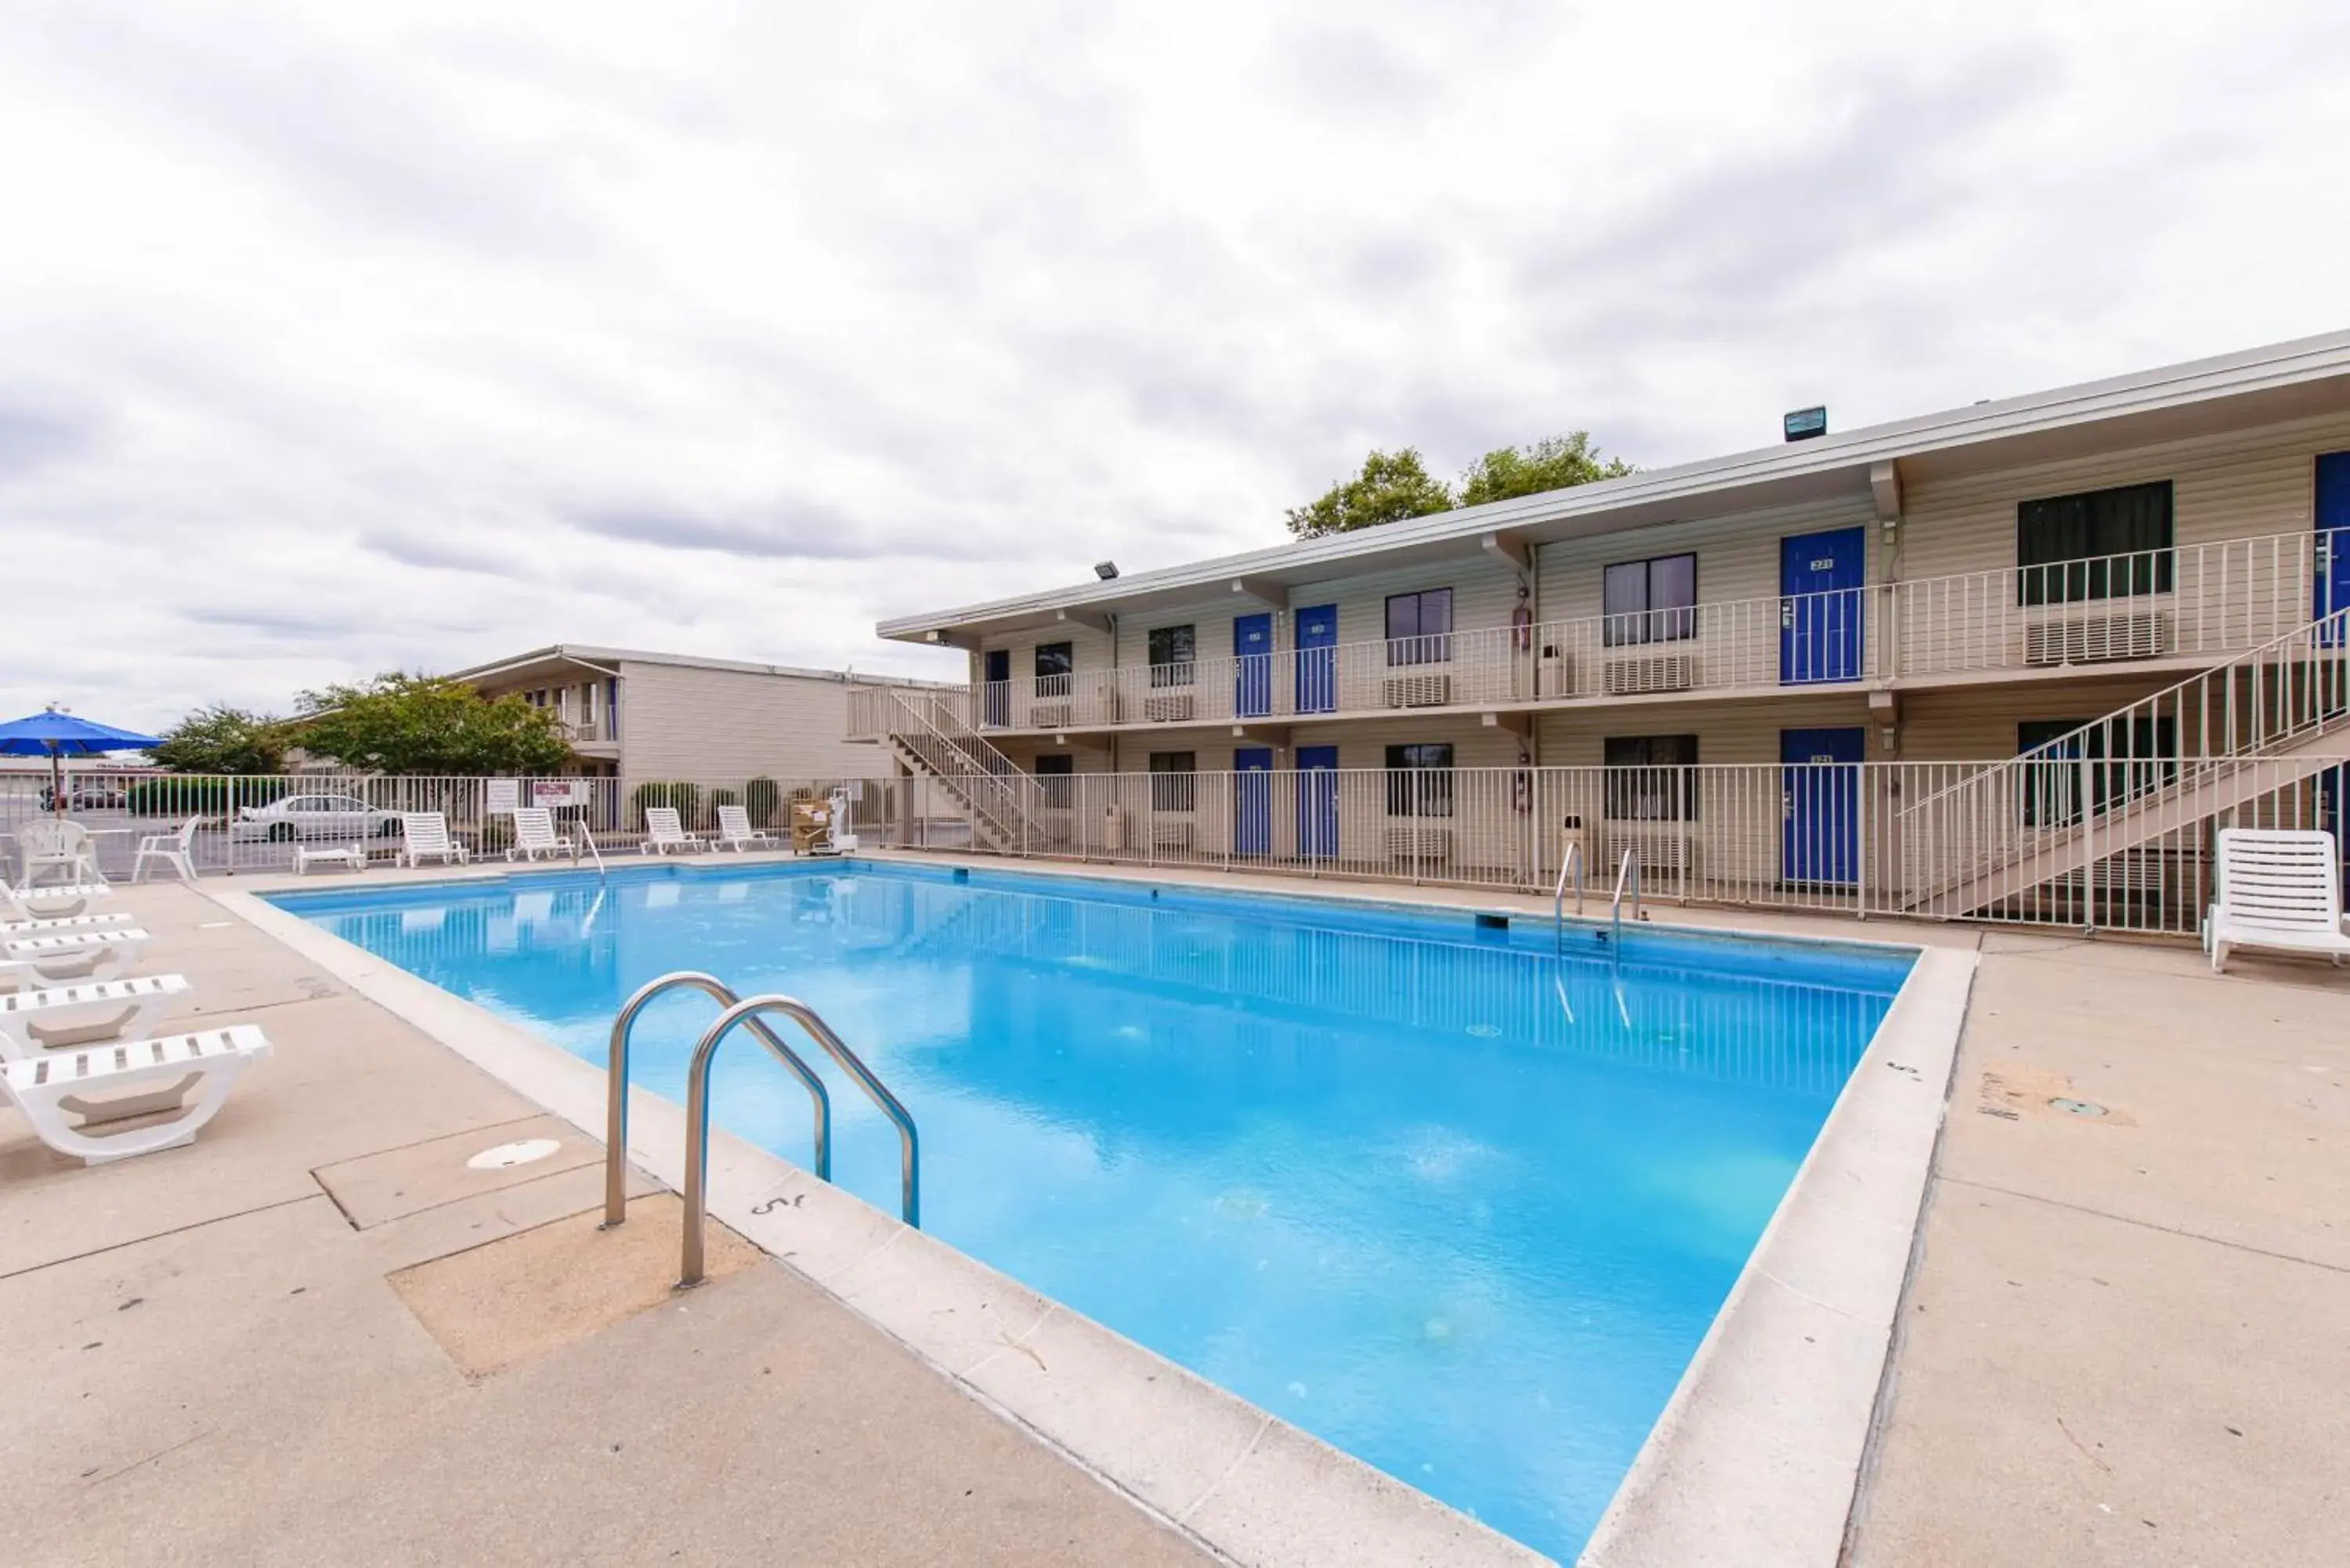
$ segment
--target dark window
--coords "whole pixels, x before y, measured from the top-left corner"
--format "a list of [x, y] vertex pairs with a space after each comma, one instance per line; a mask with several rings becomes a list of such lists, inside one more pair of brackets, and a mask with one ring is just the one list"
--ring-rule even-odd
[[1195, 795], [1196, 753], [1186, 752], [1151, 753], [1149, 757], [1153, 810], [1188, 813], [1194, 808]]
[[1388, 662], [1390, 666], [1446, 662], [1451, 659], [1450, 635], [1452, 630], [1452, 591], [1450, 587], [1391, 596], [1386, 601]]
[[2172, 485], [2168, 481], [2021, 503], [2018, 511], [2018, 602], [2024, 605], [2077, 602], [2172, 591], [2174, 571]]
[[1195, 628], [1190, 625], [1151, 628], [1147, 635], [1150, 685], [1155, 688], [1192, 685], [1196, 655]]
[[1040, 781], [1044, 805], [1048, 807], [1066, 809], [1074, 803], [1074, 756], [1067, 754], [1044, 754], [1035, 758], [1034, 772]]
[[2022, 819], [2025, 826], [2060, 827], [2077, 824], [2085, 774], [2095, 815], [2177, 782], [2178, 764], [2176, 721], [2171, 717], [2140, 716], [2090, 727], [2087, 720], [2028, 721], [2018, 724], [2018, 753], [2025, 761], [2022, 784]]
[[1071, 693], [1073, 663], [1073, 644], [1068, 641], [1037, 645], [1035, 649], [1035, 697], [1042, 699], [1065, 698]]
[[1693, 553], [1611, 565], [1605, 569], [1603, 583], [1603, 644], [1607, 647], [1691, 639], [1697, 631], [1697, 558]]
[[1453, 747], [1450, 742], [1390, 745], [1384, 749], [1388, 778], [1388, 814], [1392, 816], [1449, 816], [1452, 815]]
[[1605, 814], [1610, 819], [1652, 821], [1696, 820], [1698, 816], [1698, 740], [1694, 734], [1608, 738], [1604, 742], [1605, 784]]

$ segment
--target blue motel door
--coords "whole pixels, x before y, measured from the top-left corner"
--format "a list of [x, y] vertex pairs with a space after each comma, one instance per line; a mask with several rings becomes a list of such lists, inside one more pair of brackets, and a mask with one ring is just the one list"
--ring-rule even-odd
[[1859, 527], [1782, 539], [1781, 684], [1856, 680], [1863, 674], [1866, 529]]
[[1263, 716], [1272, 711], [1273, 644], [1273, 618], [1268, 612], [1234, 618], [1233, 626], [1233, 652], [1236, 663], [1234, 712], [1239, 717]]
[[1866, 730], [1858, 727], [1783, 730], [1783, 881], [1789, 884], [1850, 885], [1858, 882], [1859, 765], [1866, 758]]
[[[2350, 610], [2350, 451], [2318, 455], [2315, 463], [2314, 523], [2315, 531], [2313, 617], [2322, 621], [2339, 612]], [[2325, 646], [2338, 646], [2345, 639], [2342, 629], [2329, 627], [2321, 636]]]
[[1336, 711], [1336, 653], [1337, 619], [1336, 605], [1300, 609], [1295, 612], [1296, 671], [1295, 712], [1303, 713]]
[[1234, 753], [1234, 854], [1258, 856], [1268, 854], [1271, 848], [1273, 753], [1270, 748], [1242, 748]]
[[1295, 753], [1298, 786], [1298, 853], [1302, 858], [1327, 860], [1337, 857], [1338, 836], [1337, 788], [1338, 748], [1334, 745], [1298, 747]]

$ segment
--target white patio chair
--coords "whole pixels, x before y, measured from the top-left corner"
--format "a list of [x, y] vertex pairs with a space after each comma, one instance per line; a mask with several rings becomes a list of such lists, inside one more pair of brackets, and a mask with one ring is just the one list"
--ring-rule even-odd
[[135, 923], [136, 917], [126, 911], [99, 914], [79, 913], [67, 916], [22, 919], [0, 920], [0, 940], [110, 929]]
[[673, 807], [647, 807], [643, 813], [647, 835], [639, 847], [642, 853], [663, 854], [671, 849], [698, 850], [708, 847], [707, 842], [700, 836], [687, 833], [682, 827], [679, 812]]
[[54, 1049], [81, 1046], [122, 1036], [150, 1012], [192, 989], [185, 976], [175, 973], [78, 984], [0, 995], [0, 1060], [26, 1060]]
[[761, 846], [783, 847], [785, 841], [774, 833], [751, 827], [746, 807], [739, 805], [722, 805], [717, 807], [719, 828], [717, 843], [722, 847], [741, 851]]
[[2345, 935], [2341, 887], [2342, 867], [2334, 835], [2324, 831], [2229, 829], [2218, 834], [2217, 887], [2201, 932], [2215, 971], [2223, 972], [2229, 952], [2239, 947], [2325, 954], [2337, 965], [2350, 953], [2350, 933]]
[[419, 867], [426, 857], [437, 857], [443, 865], [465, 863], [469, 857], [466, 847], [451, 837], [443, 812], [402, 813], [402, 843], [394, 864]]
[[[26, 1060], [0, 1064], [0, 1092], [21, 1111], [38, 1137], [52, 1148], [93, 1165], [186, 1145], [219, 1112], [243, 1068], [271, 1054], [269, 1041], [256, 1025], [244, 1025], [109, 1044], [86, 1050], [52, 1052]], [[179, 1113], [170, 1121], [105, 1134], [92, 1128], [169, 1111]]]
[[505, 859], [536, 861], [541, 857], [556, 858], [567, 853], [566, 846], [556, 831], [550, 807], [516, 807], [512, 814], [515, 841], [505, 852]]
[[21, 824], [16, 831], [19, 862], [18, 888], [32, 890], [45, 873], [64, 872], [64, 881], [72, 884], [103, 884], [106, 879], [98, 866], [94, 844], [86, 829], [79, 823], [60, 819], [36, 819]]
[[172, 833], [144, 836], [139, 840], [131, 875], [132, 882], [142, 881], [150, 860], [158, 861], [171, 867], [182, 880], [192, 882], [197, 878], [192, 861], [193, 843], [203, 819], [199, 816], [192, 816]]
[[364, 842], [353, 840], [322, 845], [296, 843], [293, 852], [293, 867], [296, 876], [306, 876], [313, 864], [339, 865], [355, 872], [364, 872], [368, 864], [368, 851]]

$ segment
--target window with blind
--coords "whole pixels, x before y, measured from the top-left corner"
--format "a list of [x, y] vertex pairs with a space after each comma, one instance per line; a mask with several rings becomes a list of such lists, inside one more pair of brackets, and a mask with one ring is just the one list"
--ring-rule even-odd
[[1189, 686], [1194, 683], [1196, 651], [1195, 628], [1191, 624], [1151, 628], [1147, 635], [1147, 650], [1150, 685], [1155, 688]]
[[1603, 576], [1603, 644], [1609, 647], [1691, 639], [1697, 632], [1697, 559], [1694, 553], [1608, 565]]
[[1385, 747], [1388, 784], [1388, 814], [1391, 816], [1451, 816], [1453, 806], [1453, 746], [1449, 743], [1411, 743]]
[[1386, 599], [1387, 661], [1389, 667], [1446, 662], [1451, 658], [1450, 635], [1452, 630], [1452, 590], [1448, 587], [1391, 596]]
[[2021, 794], [2022, 824], [2027, 826], [2062, 827], [2077, 824], [2081, 817], [2081, 796], [2085, 781], [2093, 815], [2102, 815], [2116, 806], [2175, 784], [2178, 770], [2178, 732], [2174, 717], [2143, 715], [2089, 727], [2091, 721], [2075, 719], [2026, 722], [2018, 724], [2018, 755], [2024, 760]]
[[1194, 809], [1196, 795], [1196, 753], [1186, 751], [1149, 753], [1152, 807], [1158, 811], [1188, 812]]
[[2167, 481], [2022, 502], [2019, 506], [2017, 539], [2018, 602], [2023, 605], [2061, 604], [2171, 592], [2174, 574], [2172, 483]]
[[1604, 744], [1604, 812], [1608, 819], [1637, 821], [1695, 821], [1698, 816], [1698, 738], [1692, 734], [1606, 738]]

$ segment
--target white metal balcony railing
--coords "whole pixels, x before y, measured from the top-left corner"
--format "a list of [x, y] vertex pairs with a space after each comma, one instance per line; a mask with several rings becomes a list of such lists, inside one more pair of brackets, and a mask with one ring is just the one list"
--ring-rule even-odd
[[[1222, 722], [1697, 691], [1722, 691], [2005, 671], [2169, 658], [2223, 657], [2259, 647], [2335, 606], [2320, 600], [2324, 536], [2302, 532], [2063, 563], [1916, 579], [1827, 593], [1708, 602], [1681, 609], [1589, 618], [1160, 665], [1139, 665], [984, 683], [958, 696], [958, 718], [983, 732]], [[881, 707], [852, 691], [850, 738], [883, 739]]]

